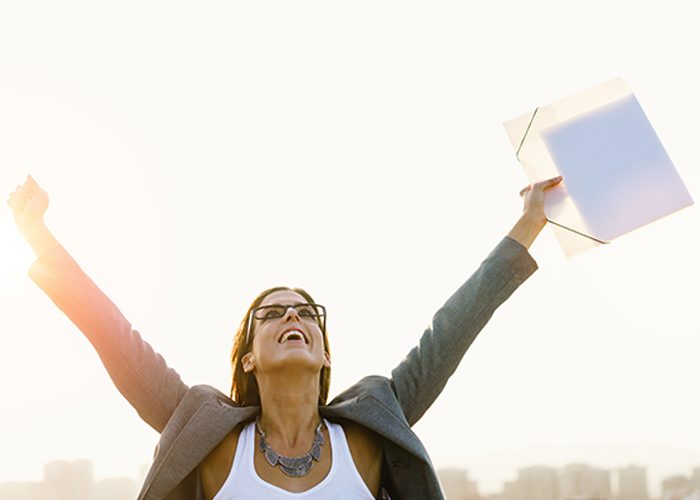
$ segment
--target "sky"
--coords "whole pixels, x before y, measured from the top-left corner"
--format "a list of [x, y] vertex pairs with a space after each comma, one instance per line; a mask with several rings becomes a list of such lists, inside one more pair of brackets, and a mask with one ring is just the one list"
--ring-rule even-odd
[[[417, 341], [435, 310], [476, 268], [518, 219], [523, 205], [518, 193], [528, 182], [501, 124], [535, 108], [620, 76], [629, 83], [693, 198], [700, 197], [697, 139], [700, 75], [695, 64], [700, 38], [690, 6], [680, 2], [465, 2], [262, 2], [250, 3], [122, 2], [13, 2], [0, 5], [0, 193], [4, 199], [30, 173], [50, 195], [47, 226], [139, 331], [190, 384], [208, 383], [228, 393], [232, 335], [249, 302], [263, 289], [280, 284], [305, 287], [327, 309], [333, 361], [332, 397], [367, 374], [388, 374]], [[700, 319], [695, 284], [700, 281], [700, 216], [694, 205], [585, 253], [566, 259], [550, 228], [545, 228], [530, 250], [540, 269], [499, 309], [469, 351], [439, 399], [414, 428], [437, 466], [464, 466], [483, 492], [496, 491], [523, 466], [583, 462], [612, 469], [634, 463], [648, 466], [650, 484], [700, 465], [698, 370]], [[88, 341], [26, 276], [34, 255], [15, 229], [9, 209], [0, 210], [0, 413], [0, 481], [40, 479], [44, 463], [57, 459], [92, 458], [97, 477], [134, 476], [151, 459], [158, 437], [117, 393]]]

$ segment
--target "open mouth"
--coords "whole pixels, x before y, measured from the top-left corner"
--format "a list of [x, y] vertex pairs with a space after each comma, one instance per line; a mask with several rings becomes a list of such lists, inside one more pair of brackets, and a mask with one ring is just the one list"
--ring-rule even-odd
[[277, 342], [281, 344], [289, 342], [302, 342], [308, 345], [308, 340], [304, 332], [297, 328], [291, 328], [284, 331]]

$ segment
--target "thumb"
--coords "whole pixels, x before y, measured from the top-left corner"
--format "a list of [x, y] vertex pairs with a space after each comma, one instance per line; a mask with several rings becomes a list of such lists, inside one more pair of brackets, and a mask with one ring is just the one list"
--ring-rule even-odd
[[519, 196], [522, 197], [529, 191], [531, 190], [533, 186], [531, 185], [529, 185], [525, 187], [519, 192]]

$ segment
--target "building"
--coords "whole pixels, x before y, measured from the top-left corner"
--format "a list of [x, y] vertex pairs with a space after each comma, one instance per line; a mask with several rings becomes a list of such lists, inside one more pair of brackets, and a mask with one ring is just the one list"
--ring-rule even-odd
[[683, 500], [685, 497], [690, 495], [690, 490], [691, 482], [686, 476], [673, 476], [662, 481], [662, 500]]
[[137, 498], [138, 493], [138, 488], [136, 482], [128, 478], [109, 478], [97, 482], [94, 489], [94, 500], [125, 500]]
[[86, 460], [72, 462], [56, 461], [45, 465], [44, 478], [42, 482], [8, 482], [0, 483], [0, 500], [133, 500], [137, 496], [139, 488], [137, 482], [129, 478], [113, 478], [105, 479], [95, 482], [93, 476], [93, 466], [91, 462]]
[[446, 500], [481, 500], [478, 493], [476, 483], [470, 480], [467, 471], [463, 469], [451, 468], [442, 468], [437, 471], [438, 477], [442, 487]]
[[47, 497], [45, 489], [42, 483], [32, 482], [8, 482], [0, 484], [0, 499], [5, 500], [45, 500]]
[[504, 491], [504, 500], [559, 500], [558, 483], [558, 475], [556, 469], [547, 467], [531, 467], [519, 469], [517, 478], [513, 481], [506, 483]]
[[618, 470], [618, 500], [645, 500], [649, 499], [648, 492], [646, 470], [645, 468], [632, 465]]
[[93, 464], [88, 460], [79, 460], [74, 462], [60, 461], [55, 461], [45, 465], [44, 476], [44, 484], [46, 491], [50, 492], [50, 496], [45, 500], [92, 500], [93, 496]]
[[596, 500], [610, 500], [612, 496], [611, 489], [610, 472], [606, 470], [596, 468], [582, 464], [574, 464], [566, 466], [562, 469], [559, 480], [559, 492], [561, 500], [585, 499]]
[[691, 490], [695, 491], [700, 492], [700, 467], [696, 467], [695, 469], [694, 467], [690, 480], [690, 486]]

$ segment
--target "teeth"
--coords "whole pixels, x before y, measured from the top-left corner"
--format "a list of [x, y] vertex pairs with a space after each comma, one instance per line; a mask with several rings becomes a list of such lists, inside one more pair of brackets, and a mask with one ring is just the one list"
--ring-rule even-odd
[[291, 330], [284, 333], [282, 337], [280, 339], [279, 343], [284, 343], [288, 340], [291, 335], [295, 335], [299, 336], [302, 340], [306, 341], [305, 337], [301, 331], [294, 329], [296, 330]]

